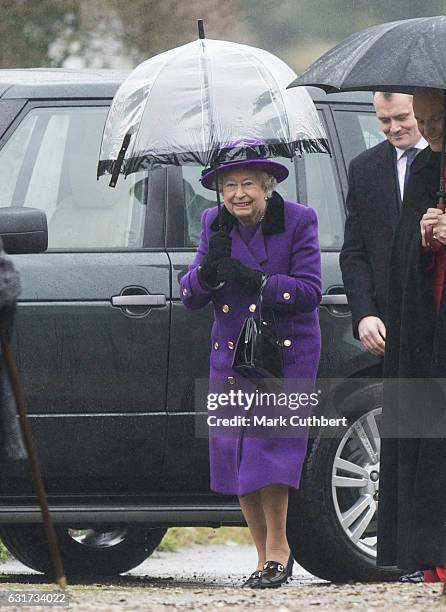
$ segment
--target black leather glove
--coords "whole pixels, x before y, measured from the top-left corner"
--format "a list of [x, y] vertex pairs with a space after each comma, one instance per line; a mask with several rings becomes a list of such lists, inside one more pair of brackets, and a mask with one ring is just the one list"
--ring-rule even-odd
[[228, 259], [231, 255], [232, 239], [229, 234], [221, 230], [213, 235], [209, 240], [208, 255], [210, 261], [214, 262], [221, 259], [227, 257]]
[[203, 260], [198, 270], [198, 280], [200, 284], [204, 289], [208, 290], [212, 289], [218, 285], [217, 276], [217, 265], [218, 261], [212, 261], [209, 257], [209, 255], [206, 255]]
[[208, 289], [212, 289], [218, 285], [217, 274], [217, 263], [223, 258], [231, 256], [232, 239], [227, 232], [220, 230], [213, 235], [209, 240], [208, 252], [201, 263], [198, 274], [198, 279], [203, 288]]
[[249, 291], [258, 291], [261, 285], [263, 276], [262, 272], [251, 269], [242, 264], [239, 260], [232, 258], [223, 258], [217, 264], [217, 282], [231, 281], [235, 282], [244, 288]]
[[10, 341], [12, 336], [15, 315], [16, 311], [16, 307], [15, 302], [14, 304], [0, 308], [0, 333], [6, 341]]

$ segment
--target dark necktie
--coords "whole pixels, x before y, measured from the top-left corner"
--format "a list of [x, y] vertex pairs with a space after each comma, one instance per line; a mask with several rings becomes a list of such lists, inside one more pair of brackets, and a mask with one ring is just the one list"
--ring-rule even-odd
[[404, 179], [404, 192], [406, 188], [410, 173], [410, 169], [413, 162], [419, 151], [415, 148], [411, 148], [406, 150], [403, 154], [407, 159], [405, 172]]

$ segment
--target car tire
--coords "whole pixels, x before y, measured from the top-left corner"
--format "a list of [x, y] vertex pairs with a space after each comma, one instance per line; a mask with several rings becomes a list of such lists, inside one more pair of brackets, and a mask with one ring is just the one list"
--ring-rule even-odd
[[[60, 525], [55, 527], [66, 576], [114, 576], [132, 569], [149, 557], [161, 542], [166, 530], [161, 528], [143, 529], [136, 525], [121, 526], [111, 529], [78, 531]], [[42, 525], [16, 524], [0, 526], [0, 537], [8, 551], [17, 559], [30, 568], [43, 573], [52, 573], [52, 569], [45, 532]]]
[[[382, 383], [373, 383], [355, 391], [343, 400], [341, 409], [331, 408], [325, 416], [332, 417], [346, 416], [349, 424], [330, 430], [328, 437], [326, 428], [324, 437], [320, 432], [310, 445], [303, 471], [300, 489], [290, 491], [287, 531], [290, 547], [296, 561], [311, 573], [321, 578], [335, 582], [364, 581], [395, 581], [403, 573], [395, 568], [376, 568], [376, 527], [377, 489], [379, 482], [379, 438], [376, 434], [382, 407]], [[347, 482], [344, 477], [360, 479], [364, 486], [345, 487], [338, 484]], [[362, 432], [366, 433], [371, 446], [361, 444]], [[361, 469], [355, 473], [349, 471], [353, 463]], [[356, 539], [367, 522], [367, 526], [362, 538]], [[351, 524], [350, 519], [360, 510], [362, 511]], [[365, 476], [365, 470], [369, 475], [369, 482]], [[339, 465], [348, 468], [340, 470]]]

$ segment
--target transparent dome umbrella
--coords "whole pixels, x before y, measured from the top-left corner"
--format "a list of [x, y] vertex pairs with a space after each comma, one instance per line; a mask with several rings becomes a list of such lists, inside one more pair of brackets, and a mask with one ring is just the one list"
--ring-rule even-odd
[[[290, 84], [289, 88], [312, 85], [322, 88], [328, 93], [359, 90], [412, 93], [416, 87], [437, 88], [443, 90], [445, 115], [446, 119], [446, 16], [433, 16], [390, 22], [367, 28], [346, 38], [324, 54], [309, 67], [304, 73]], [[440, 179], [438, 208], [445, 209], [445, 179], [443, 170]], [[426, 241], [434, 251], [442, 248], [441, 243], [432, 237], [432, 228], [427, 228]], [[441, 168], [445, 169], [446, 137], [443, 146]]]
[[225, 161], [257, 157], [293, 156], [305, 152], [328, 152], [325, 133], [312, 100], [304, 87], [287, 92], [286, 87], [296, 76], [292, 69], [277, 57], [263, 50], [231, 42], [206, 39], [201, 27], [202, 38], [151, 58], [139, 65], [122, 84], [115, 95], [105, 124], [98, 167], [98, 175], [111, 174], [110, 186], [115, 186], [119, 174], [127, 175], [145, 169], [149, 170], [170, 165], [200, 165], [209, 169]]

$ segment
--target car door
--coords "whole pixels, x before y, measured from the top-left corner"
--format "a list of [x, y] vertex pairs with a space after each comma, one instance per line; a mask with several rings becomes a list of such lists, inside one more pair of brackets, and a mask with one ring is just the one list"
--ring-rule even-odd
[[[347, 179], [347, 171], [351, 160], [365, 150], [379, 143], [384, 138], [370, 102], [358, 104], [340, 101], [327, 104], [319, 104], [319, 110], [328, 130], [332, 152], [331, 158], [313, 155], [302, 158], [307, 168], [304, 176], [300, 176], [299, 185], [303, 186], [306, 192], [304, 199], [318, 211], [324, 286], [324, 294], [320, 312], [320, 320], [323, 342], [319, 376], [327, 378], [342, 378], [353, 375], [379, 365], [379, 360], [365, 351], [359, 341], [353, 340], [352, 331], [351, 311], [348, 306], [339, 263], [339, 255], [343, 242], [345, 215], [345, 203], [348, 188]], [[316, 171], [310, 169], [311, 165], [317, 165]]]
[[[44, 254], [13, 256], [21, 275], [23, 289], [19, 302], [16, 332], [16, 352], [23, 386], [48, 490], [53, 495], [151, 494], [157, 490], [164, 454], [166, 422], [166, 380], [170, 309], [170, 266], [163, 244], [164, 210], [164, 171], [154, 172], [150, 179], [141, 173], [119, 181], [116, 189], [109, 188], [107, 176], [96, 180], [96, 168], [101, 137], [109, 102], [89, 100], [29, 102], [9, 130], [6, 141], [0, 152], [1, 206], [28, 206], [42, 209], [47, 215], [50, 245]], [[26, 494], [32, 491], [25, 467], [0, 475], [0, 486], [3, 494]]]
[[331, 154], [315, 153], [304, 155], [297, 159], [298, 192], [298, 201], [314, 208], [318, 217], [318, 233], [321, 251], [322, 275], [322, 301], [319, 310], [319, 317], [322, 339], [322, 349], [318, 374], [319, 378], [332, 378], [348, 376], [354, 371], [358, 357], [362, 354], [361, 346], [352, 338], [351, 323], [351, 313], [347, 303], [339, 262], [339, 254], [343, 243], [345, 216], [345, 192], [343, 191], [345, 175], [342, 155], [332, 117], [330, 106], [326, 104], [318, 104], [317, 109], [326, 129], [329, 140]]

